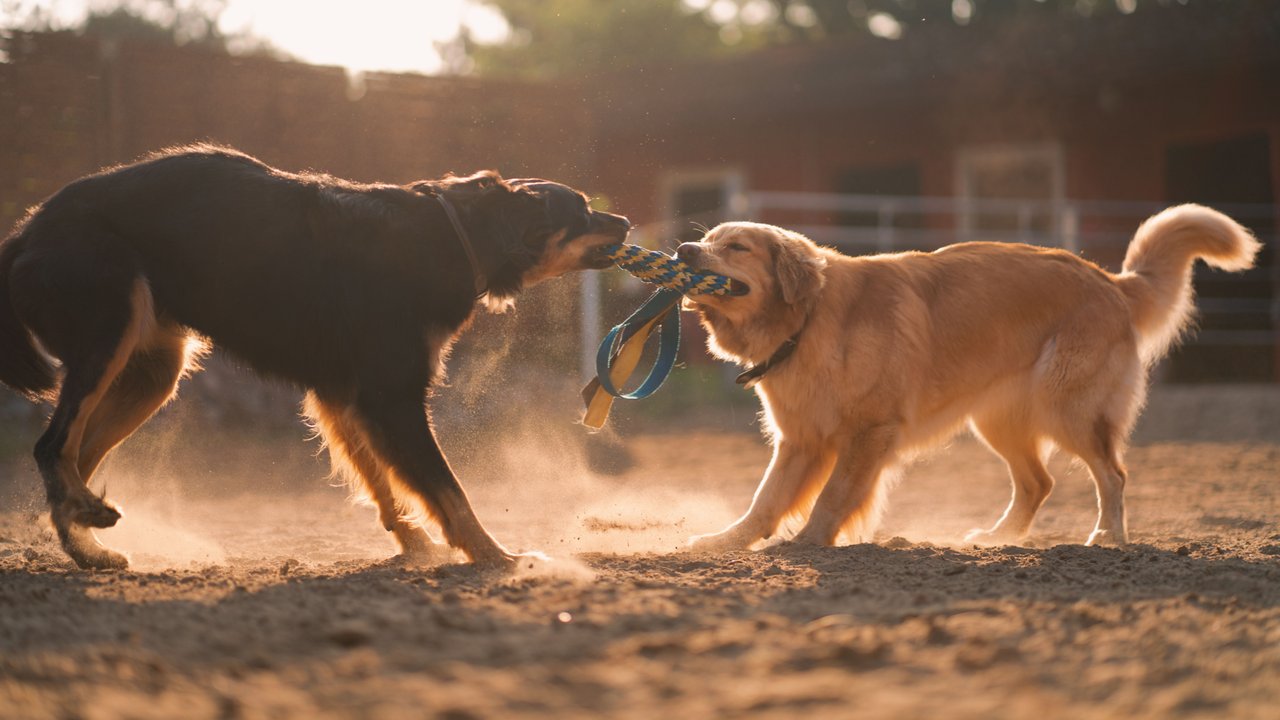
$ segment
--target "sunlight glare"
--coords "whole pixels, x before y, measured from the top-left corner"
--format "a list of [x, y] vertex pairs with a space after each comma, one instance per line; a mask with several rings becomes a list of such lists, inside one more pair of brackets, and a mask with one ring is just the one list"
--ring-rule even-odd
[[[446, 69], [436, 44], [452, 41], [465, 29], [477, 43], [490, 44], [507, 41], [512, 30], [499, 11], [472, 0], [369, 0], [359, 3], [321, 3], [310, 0], [228, 0], [217, 27], [225, 34], [247, 32], [263, 39], [290, 56], [307, 63], [342, 66], [357, 72], [374, 71], [436, 73]], [[150, 15], [163, 9], [163, 5], [112, 0], [11, 0], [0, 4], [0, 19], [22, 22], [39, 16], [47, 19], [57, 29], [74, 27], [83, 23], [91, 8], [101, 13], [119, 5], [134, 5]], [[173, 0], [177, 7], [189, 6], [193, 0]]]
[[431, 73], [443, 70], [443, 62], [434, 44], [453, 40], [464, 27], [478, 41], [484, 43], [501, 42], [511, 31], [504, 18], [491, 8], [474, 4], [466, 0], [366, 0], [358, 5], [316, 3], [305, 0], [230, 0], [219, 27], [226, 32], [245, 30], [264, 37], [287, 53], [309, 63], [339, 65], [357, 71], [421, 72]]
[[893, 40], [899, 39], [903, 33], [903, 27], [899, 21], [890, 14], [882, 12], [876, 12], [869, 16], [867, 22], [868, 30], [874, 35], [881, 38]]

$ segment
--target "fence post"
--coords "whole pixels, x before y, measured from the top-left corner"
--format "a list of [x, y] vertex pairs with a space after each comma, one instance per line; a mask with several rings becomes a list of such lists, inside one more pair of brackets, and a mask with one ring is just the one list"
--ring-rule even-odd
[[581, 376], [584, 380], [595, 376], [595, 360], [596, 350], [601, 338], [600, 329], [601, 307], [601, 279], [602, 271], [589, 271], [580, 274], [580, 368]]
[[877, 251], [881, 253], [888, 253], [893, 251], [895, 243], [894, 230], [895, 208], [892, 202], [883, 200], [878, 203], [877, 210]]
[[1064, 249], [1073, 254], [1079, 254], [1080, 249], [1079, 226], [1079, 208], [1073, 204], [1068, 204], [1061, 212], [1061, 244]]

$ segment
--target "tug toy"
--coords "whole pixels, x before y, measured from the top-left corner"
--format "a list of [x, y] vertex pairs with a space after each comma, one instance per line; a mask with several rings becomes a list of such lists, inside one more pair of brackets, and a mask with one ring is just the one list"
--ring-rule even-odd
[[[582, 424], [594, 429], [602, 428], [615, 398], [641, 399], [649, 396], [660, 387], [674, 366], [680, 338], [679, 301], [684, 294], [738, 294], [730, 278], [716, 274], [693, 271], [685, 262], [660, 252], [629, 244], [618, 244], [606, 253], [618, 266], [644, 282], [660, 286], [655, 293], [634, 313], [606, 335], [598, 349], [596, 360], [597, 376], [581, 391], [586, 408]], [[619, 389], [636, 369], [648, 338], [660, 328], [658, 353], [653, 366], [636, 389], [628, 392]]]

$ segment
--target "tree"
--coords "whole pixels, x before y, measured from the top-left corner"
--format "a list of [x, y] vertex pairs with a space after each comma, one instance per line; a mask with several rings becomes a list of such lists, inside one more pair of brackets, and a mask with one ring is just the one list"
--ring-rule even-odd
[[[741, 8], [763, 2], [774, 6], [778, 23], [786, 39], [806, 41], [824, 37], [866, 33], [892, 39], [913, 27], [926, 26], [963, 26], [978, 22], [990, 22], [1028, 15], [1092, 16], [1115, 13], [1132, 13], [1145, 8], [1184, 4], [1191, 0], [735, 0], [734, 4]], [[1197, 0], [1201, 2], [1220, 2], [1224, 0]]]
[[529, 77], [549, 77], [563, 75], [583, 75], [655, 64], [666, 64], [733, 51], [720, 38], [721, 28], [702, 12], [678, 0], [481, 0], [503, 14], [512, 29], [508, 39], [498, 44], [479, 44], [465, 33], [448, 55], [468, 57], [478, 74]]
[[503, 13], [513, 30], [507, 39], [494, 44], [480, 44], [465, 34], [444, 53], [453, 59], [455, 68], [467, 68], [480, 74], [537, 77], [588, 74], [724, 55], [772, 45], [818, 42], [837, 38], [896, 39], [920, 27], [959, 28], [974, 24], [991, 24], [1031, 15], [1090, 17], [1103, 14], [1130, 13], [1194, 1], [1203, 4], [1230, 0], [545, 0], [475, 0]]
[[[160, 44], [197, 47], [216, 51], [281, 56], [280, 51], [261, 38], [245, 33], [223, 33], [218, 22], [226, 10], [227, 0], [128, 0], [108, 9], [93, 5], [79, 27], [69, 28], [80, 34], [116, 40], [137, 40]], [[54, 18], [48, 8], [14, 0], [4, 0], [0, 5], [10, 30], [19, 29], [30, 32], [46, 32], [67, 29], [56, 26]]]

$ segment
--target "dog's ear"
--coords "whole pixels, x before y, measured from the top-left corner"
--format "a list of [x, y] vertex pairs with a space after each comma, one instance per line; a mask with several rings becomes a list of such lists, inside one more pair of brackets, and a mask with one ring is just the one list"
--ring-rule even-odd
[[825, 282], [824, 270], [827, 262], [819, 253], [813, 242], [801, 235], [782, 230], [774, 239], [773, 248], [774, 264], [778, 290], [784, 303], [789, 305], [804, 304], [816, 297]]
[[541, 254], [552, 231], [550, 214], [545, 200], [525, 190], [508, 198], [504, 199], [499, 211], [502, 225], [505, 245], [510, 250]]

